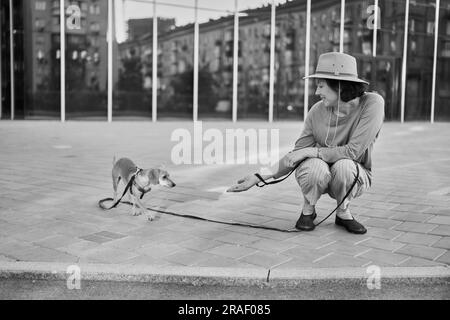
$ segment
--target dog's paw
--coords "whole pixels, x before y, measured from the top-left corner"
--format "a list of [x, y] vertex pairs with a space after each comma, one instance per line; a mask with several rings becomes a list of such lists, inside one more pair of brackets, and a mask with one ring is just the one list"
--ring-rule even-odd
[[152, 221], [155, 220], [156, 216], [154, 215], [156, 214], [150, 213], [147, 212], [147, 217], [148, 221]]

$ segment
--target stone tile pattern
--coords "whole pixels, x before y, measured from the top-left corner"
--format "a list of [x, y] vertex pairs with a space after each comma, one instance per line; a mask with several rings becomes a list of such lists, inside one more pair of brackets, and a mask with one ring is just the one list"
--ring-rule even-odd
[[[98, 208], [97, 201], [112, 194], [110, 173], [113, 157], [127, 156], [144, 168], [165, 164], [177, 186], [174, 190], [157, 187], [143, 198], [147, 206], [179, 213], [193, 214], [212, 219], [256, 224], [280, 228], [292, 228], [301, 210], [302, 198], [298, 185], [292, 178], [279, 185], [252, 189], [244, 193], [228, 194], [223, 192], [239, 178], [257, 170], [256, 165], [229, 165], [225, 166], [173, 165], [170, 158], [171, 148], [176, 144], [169, 139], [173, 130], [184, 127], [192, 131], [192, 122], [134, 123], [112, 123], [68, 122], [63, 125], [53, 122], [18, 122], [2, 121], [0, 129], [0, 243], [0, 261], [39, 261], [75, 263], [81, 262], [170, 266], [259, 267], [267, 268], [336, 267], [367, 266], [373, 264], [384, 266], [429, 266], [450, 264], [450, 150], [438, 146], [446, 145], [450, 130], [447, 124], [385, 124], [374, 153], [374, 179], [372, 188], [361, 197], [352, 202], [352, 213], [369, 228], [367, 235], [352, 235], [334, 225], [332, 217], [313, 232], [286, 233], [198, 221], [160, 214], [154, 222], [147, 221], [145, 215], [132, 217], [128, 206], [122, 205], [110, 212]], [[243, 123], [215, 122], [207, 126], [224, 130], [228, 128], [279, 128], [281, 133], [280, 147], [287, 151], [300, 133], [299, 124], [289, 123]], [[325, 194], [317, 206], [319, 218], [324, 217], [336, 204]]]

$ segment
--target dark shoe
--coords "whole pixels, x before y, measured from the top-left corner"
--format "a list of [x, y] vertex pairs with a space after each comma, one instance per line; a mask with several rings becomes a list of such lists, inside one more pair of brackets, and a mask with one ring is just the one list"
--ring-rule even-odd
[[341, 226], [345, 227], [348, 232], [356, 234], [365, 234], [367, 231], [365, 227], [354, 219], [354, 217], [352, 220], [348, 220], [342, 219], [337, 216], [336, 217], [335, 224], [339, 226]]
[[296, 228], [297, 229], [305, 231], [310, 231], [314, 230], [315, 226], [315, 225], [313, 222], [317, 215], [315, 211], [312, 215], [303, 215], [303, 212], [302, 212], [300, 217], [297, 222], [295, 226]]

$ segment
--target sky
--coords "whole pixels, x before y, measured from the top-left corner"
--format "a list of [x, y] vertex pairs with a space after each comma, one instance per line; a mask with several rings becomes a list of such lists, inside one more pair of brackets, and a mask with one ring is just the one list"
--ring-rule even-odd
[[[116, 18], [119, 23], [116, 24], [117, 41], [121, 42], [125, 40], [125, 21], [129, 19], [138, 18], [145, 18], [152, 17], [153, 13], [153, 5], [152, 1], [138, 0], [140, 1], [128, 0], [118, 0], [116, 3]], [[157, 4], [157, 15], [161, 17], [170, 18], [176, 18], [176, 25], [183, 25], [194, 21], [194, 9], [172, 6], [170, 4], [194, 7], [196, 0], [156, 0], [162, 4]], [[231, 11], [234, 11], [235, 5], [235, 0], [198, 0], [198, 5], [199, 9], [198, 13], [199, 23], [204, 22], [210, 19], [215, 19], [225, 15], [229, 15]], [[238, 0], [238, 10], [240, 11], [265, 5], [270, 4], [273, 0]], [[284, 3], [287, 0], [275, 0], [275, 4]], [[212, 10], [203, 10], [200, 8], [206, 8]]]

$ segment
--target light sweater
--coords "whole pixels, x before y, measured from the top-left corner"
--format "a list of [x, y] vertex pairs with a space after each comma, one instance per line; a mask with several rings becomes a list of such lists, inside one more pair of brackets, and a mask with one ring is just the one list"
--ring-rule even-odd
[[[331, 107], [326, 107], [322, 101], [317, 102], [310, 110], [306, 118], [302, 134], [296, 142], [293, 151], [309, 147], [315, 147], [319, 148], [319, 158], [330, 164], [332, 164], [341, 159], [350, 159], [358, 162], [364, 167], [369, 174], [372, 168], [372, 154], [373, 146], [380, 132], [384, 118], [384, 99], [378, 93], [364, 93], [359, 99], [359, 103], [350, 104], [351, 106], [348, 114], [344, 116], [339, 116], [337, 126], [336, 121], [337, 115], [333, 113]], [[278, 165], [278, 171], [274, 176], [275, 179], [286, 174], [292, 169], [285, 166], [282, 158]], [[333, 142], [332, 142], [335, 132], [337, 133]], [[327, 135], [328, 131], [327, 145], [325, 142]]]

